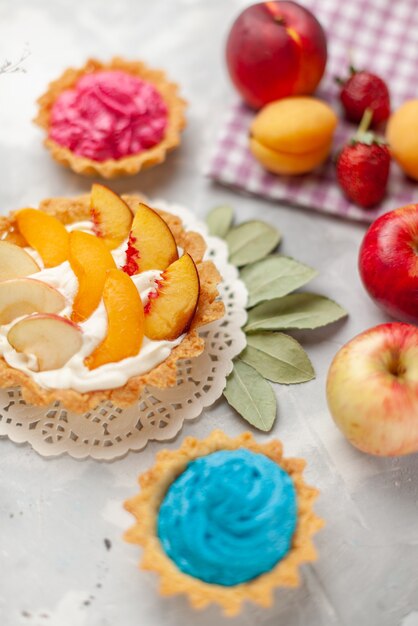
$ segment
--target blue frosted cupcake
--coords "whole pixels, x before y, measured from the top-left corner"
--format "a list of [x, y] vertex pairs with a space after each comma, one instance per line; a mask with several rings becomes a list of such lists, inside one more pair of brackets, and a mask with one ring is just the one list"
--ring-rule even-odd
[[201, 608], [212, 602], [220, 604], [228, 615], [238, 614], [243, 601], [247, 598], [263, 606], [272, 605], [272, 590], [279, 586], [298, 586], [298, 566], [317, 557], [310, 537], [322, 526], [322, 521], [314, 513], [311, 506], [318, 492], [304, 483], [302, 476], [304, 461], [297, 459], [283, 459], [281, 444], [275, 440], [264, 445], [257, 444], [249, 432], [233, 440], [220, 431], [215, 431], [204, 441], [187, 438], [180, 449], [174, 452], [163, 451], [158, 455], [156, 465], [140, 478], [141, 493], [124, 504], [138, 521], [126, 534], [126, 540], [144, 547], [143, 568], [157, 571], [161, 577], [161, 591], [163, 595], [186, 593], [195, 608]]

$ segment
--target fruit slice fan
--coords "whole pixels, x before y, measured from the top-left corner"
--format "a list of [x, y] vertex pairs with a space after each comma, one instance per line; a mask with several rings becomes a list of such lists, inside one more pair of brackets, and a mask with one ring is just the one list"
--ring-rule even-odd
[[181, 428], [184, 420], [195, 418], [221, 395], [233, 365], [232, 360], [246, 345], [245, 336], [241, 329], [246, 320], [247, 291], [239, 278], [236, 268], [228, 263], [228, 252], [225, 242], [215, 237], [208, 236], [206, 225], [198, 221], [192, 213], [183, 207], [156, 200], [151, 205], [179, 216], [187, 229], [193, 230], [205, 237], [207, 244], [206, 258], [211, 259], [217, 266], [223, 278], [219, 291], [227, 309], [225, 317], [203, 328], [202, 333], [206, 343], [206, 349], [198, 358], [179, 363], [176, 387], [166, 390], [147, 388], [136, 404], [129, 408], [122, 409], [106, 403], [82, 415], [69, 412], [58, 403], [42, 408], [28, 406], [22, 399], [19, 389], [0, 390], [0, 436], [6, 436], [18, 443], [30, 443], [35, 450], [44, 456], [55, 456], [66, 452], [76, 458], [92, 457], [96, 459], [111, 460], [122, 456], [130, 450], [140, 450], [151, 440], [170, 440]]

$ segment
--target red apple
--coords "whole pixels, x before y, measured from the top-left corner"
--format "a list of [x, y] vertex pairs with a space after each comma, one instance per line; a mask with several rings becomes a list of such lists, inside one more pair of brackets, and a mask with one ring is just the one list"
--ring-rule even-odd
[[335, 422], [350, 442], [362, 451], [381, 456], [395, 456], [418, 452], [418, 328], [409, 324], [395, 322], [377, 326], [360, 334], [344, 346], [336, 355], [329, 370], [327, 382], [327, 395], [328, 405]]
[[395, 318], [414, 323], [418, 323], [418, 204], [413, 204], [395, 210], [385, 214], [377, 219], [370, 227], [366, 233], [360, 249], [359, 260], [359, 270], [364, 286], [373, 300], [386, 312]]
[[252, 5], [245, 9], [234, 22], [228, 36], [226, 48], [226, 60], [231, 79], [244, 100], [252, 107], [257, 109], [272, 101], [294, 95], [306, 95], [314, 92], [324, 73], [327, 57], [326, 37], [321, 25], [311, 12], [294, 2], [277, 0]]

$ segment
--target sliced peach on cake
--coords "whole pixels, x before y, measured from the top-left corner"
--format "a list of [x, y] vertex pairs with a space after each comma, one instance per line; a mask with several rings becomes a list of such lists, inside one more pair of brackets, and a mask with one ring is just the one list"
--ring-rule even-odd
[[107, 363], [118, 362], [126, 358], [137, 355], [141, 348], [144, 332], [144, 311], [140, 296], [132, 280], [122, 270], [114, 269], [107, 272], [103, 293], [103, 299], [107, 314], [108, 321], [107, 336], [85, 360], [86, 366], [91, 370]]
[[20, 232], [30, 247], [34, 248], [40, 255], [44, 263], [45, 267], [54, 267], [62, 263], [68, 259], [68, 245], [69, 235], [63, 224], [59, 220], [53, 216], [36, 209], [27, 208], [21, 210], [16, 213], [16, 221]]
[[3, 240], [16, 245], [21, 248], [29, 245], [18, 229], [17, 225], [15, 226], [11, 226], [7, 231], [5, 235]]
[[199, 278], [196, 266], [190, 255], [186, 253], [179, 259], [170, 265], [163, 273], [158, 281], [156, 290], [150, 294], [149, 300], [145, 308], [145, 334], [148, 338], [156, 340], [174, 340], [189, 328], [198, 304], [200, 289]]
[[65, 306], [65, 298], [57, 289], [41, 281], [29, 278], [17, 278], [0, 282], [0, 324], [8, 324], [18, 317], [36, 312], [41, 313], [59, 313]]
[[117, 247], [128, 237], [133, 219], [133, 215], [130, 208], [122, 199], [122, 198], [106, 186], [99, 184], [93, 184], [92, 187], [90, 201], [90, 212], [94, 227], [94, 231], [97, 236], [104, 240], [109, 249], [113, 249]]
[[115, 262], [109, 250], [104, 242], [93, 235], [80, 231], [74, 231], [70, 233], [69, 262], [78, 280], [78, 290], [73, 303], [73, 309], [71, 317], [74, 322], [82, 322], [89, 318], [99, 304], [101, 299], [107, 271], [116, 268]]
[[40, 268], [31, 255], [19, 246], [7, 241], [0, 241], [0, 281], [1, 281], [13, 278], [24, 277], [39, 272]]
[[123, 269], [127, 274], [132, 275], [145, 271], [153, 269], [164, 270], [172, 263], [178, 259], [178, 255], [177, 246], [173, 235], [168, 225], [157, 212], [141, 202], [139, 205], [132, 224], [132, 228], [129, 237], [128, 246], [126, 254], [127, 259], [126, 264]]
[[9, 330], [7, 338], [12, 347], [19, 352], [35, 356], [37, 360], [38, 371], [54, 370], [63, 367], [74, 354], [79, 351], [82, 345], [82, 334], [78, 326], [66, 318], [51, 314], [34, 314], [19, 321]]

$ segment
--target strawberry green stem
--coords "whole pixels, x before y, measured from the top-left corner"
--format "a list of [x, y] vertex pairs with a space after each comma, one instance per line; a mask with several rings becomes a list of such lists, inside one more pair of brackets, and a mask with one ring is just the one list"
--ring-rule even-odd
[[382, 145], [386, 143], [384, 140], [378, 138], [372, 131], [368, 130], [370, 124], [372, 120], [373, 115], [373, 111], [369, 108], [367, 108], [364, 113], [361, 120], [360, 124], [356, 133], [353, 137], [351, 141], [351, 145], [355, 145], [357, 143], [362, 143], [368, 145], [377, 144]]
[[352, 76], [358, 72], [357, 68], [353, 65], [352, 56], [352, 50], [348, 50], [349, 71], [349, 76], [345, 78], [344, 79], [339, 76], [334, 76], [334, 80], [338, 85], [343, 86], [347, 83]]
[[360, 135], [364, 134], [368, 129], [372, 120], [373, 114], [373, 113], [372, 109], [368, 108], [364, 111], [357, 133], [359, 135]]

